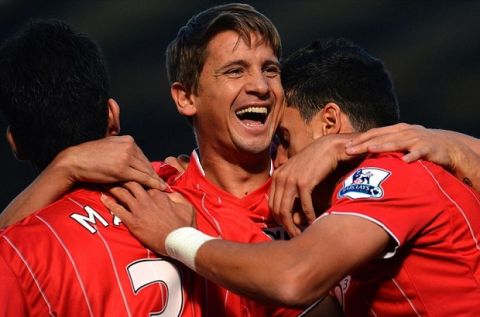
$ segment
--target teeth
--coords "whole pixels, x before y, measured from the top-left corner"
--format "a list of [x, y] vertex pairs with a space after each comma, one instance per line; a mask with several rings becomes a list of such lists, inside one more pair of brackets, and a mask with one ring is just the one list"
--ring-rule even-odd
[[245, 108], [236, 112], [237, 115], [241, 115], [247, 113], [268, 114], [268, 110], [267, 107], [247, 107], [249, 108]]

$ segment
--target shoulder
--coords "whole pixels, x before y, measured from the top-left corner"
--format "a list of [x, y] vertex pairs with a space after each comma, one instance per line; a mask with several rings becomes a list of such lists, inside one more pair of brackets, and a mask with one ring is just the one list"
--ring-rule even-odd
[[33, 213], [24, 219], [3, 229], [0, 233], [3, 236], [18, 236], [34, 234], [41, 234], [50, 230], [52, 226], [69, 226], [72, 222], [72, 215], [79, 214], [88, 214], [88, 208], [96, 210], [101, 214], [107, 215], [108, 211], [103, 205], [100, 200], [100, 192], [87, 189], [78, 189], [64, 196], [60, 199], [49, 205]]
[[385, 152], [387, 153], [370, 154], [361, 162], [360, 167], [369, 166], [376, 166], [388, 169], [395, 170], [404, 170], [412, 168], [416, 168], [415, 166], [415, 162], [410, 163], [406, 163], [402, 158], [404, 154], [397, 152]]
[[385, 184], [394, 184], [398, 187], [399, 182], [405, 186], [411, 186], [416, 187], [420, 185], [425, 186], [433, 186], [431, 171], [440, 171], [445, 172], [441, 167], [432, 163], [421, 160], [409, 163], [402, 160], [403, 153], [394, 152], [370, 155], [355, 169], [349, 175], [350, 178], [359, 181], [363, 178], [363, 180], [373, 179], [371, 180], [385, 181]]
[[449, 174], [437, 166], [428, 162], [420, 161], [409, 163], [403, 162], [401, 153], [385, 153], [377, 155], [370, 155], [356, 167], [352, 169], [340, 180], [333, 198], [333, 205], [343, 204], [369, 206], [376, 210], [389, 210], [394, 207], [406, 206], [429, 209], [433, 206], [438, 206], [444, 202], [442, 192], [438, 187], [438, 182], [432, 172], [440, 171], [444, 174]]

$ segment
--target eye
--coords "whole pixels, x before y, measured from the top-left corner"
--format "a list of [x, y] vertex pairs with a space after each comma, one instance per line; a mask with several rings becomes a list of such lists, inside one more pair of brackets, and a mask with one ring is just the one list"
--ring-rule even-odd
[[244, 69], [240, 67], [233, 67], [235, 68], [230, 68], [225, 71], [225, 74], [230, 77], [239, 77], [244, 74]]
[[280, 75], [281, 71], [279, 66], [275, 65], [268, 65], [268, 66], [264, 68], [264, 73], [269, 77], [275, 77], [279, 75]]

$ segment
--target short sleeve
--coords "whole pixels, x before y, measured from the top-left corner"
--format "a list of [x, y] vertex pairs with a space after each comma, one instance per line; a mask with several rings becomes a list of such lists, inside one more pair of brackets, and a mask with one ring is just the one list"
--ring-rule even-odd
[[421, 164], [414, 163], [408, 164], [404, 162], [396, 155], [368, 158], [358, 167], [346, 176], [338, 186], [327, 214], [345, 214], [358, 216], [375, 223], [382, 227], [396, 242], [398, 247], [416, 236], [428, 226], [441, 208], [439, 204], [431, 178]]

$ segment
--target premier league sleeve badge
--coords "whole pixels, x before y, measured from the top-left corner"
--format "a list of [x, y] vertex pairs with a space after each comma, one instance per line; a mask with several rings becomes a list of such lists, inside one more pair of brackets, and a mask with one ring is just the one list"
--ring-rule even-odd
[[338, 192], [338, 198], [347, 197], [354, 199], [361, 198], [379, 198], [383, 197], [384, 192], [381, 184], [385, 179], [391, 175], [391, 172], [384, 170], [376, 168], [362, 168], [357, 170], [347, 178], [344, 182], [342, 189]]

